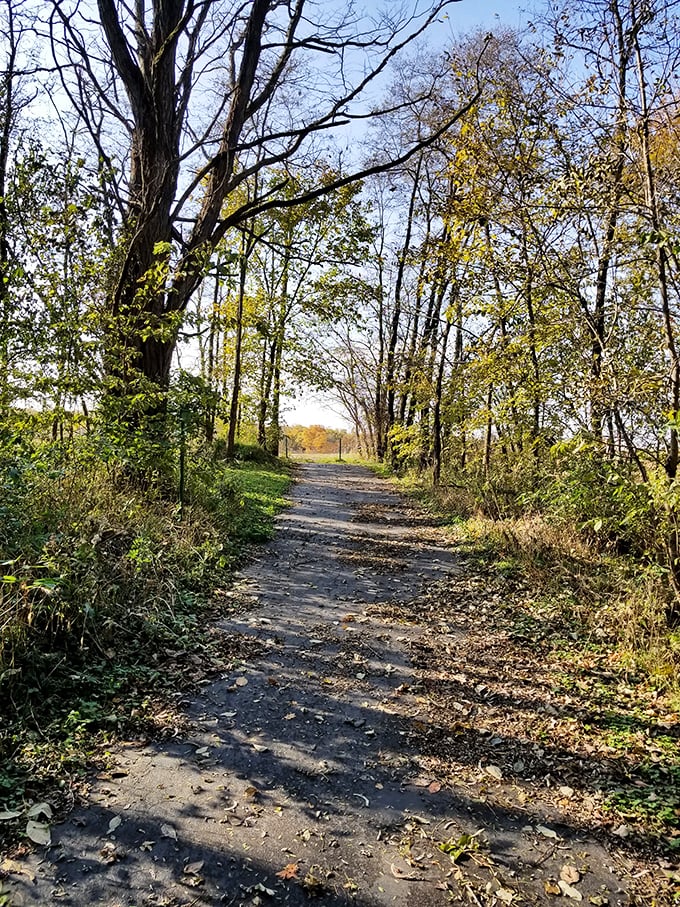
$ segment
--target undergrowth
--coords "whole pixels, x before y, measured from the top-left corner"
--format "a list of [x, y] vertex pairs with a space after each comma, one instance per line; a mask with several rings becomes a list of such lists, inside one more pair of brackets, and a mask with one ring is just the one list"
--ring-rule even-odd
[[234, 605], [224, 592], [249, 543], [265, 540], [272, 533], [275, 513], [284, 505], [291, 471], [277, 460], [228, 462], [194, 453], [189, 462], [186, 502], [182, 508], [148, 488], [142, 491], [113, 479], [87, 451], [70, 450], [67, 457], [53, 448], [35, 448], [6, 456], [1, 475], [0, 551], [3, 560], [0, 593], [0, 810], [9, 809], [38, 797], [56, 782], [67, 792], [73, 779], [112, 736], [153, 723], [159, 696], [201, 676], [196, 653], [201, 653], [201, 665], [224, 666], [223, 641], [213, 628], [214, 618]]
[[[677, 718], [680, 707], [680, 630], [667, 621], [673, 591], [661, 558], [654, 558], [648, 509], [636, 515], [618, 533], [614, 507], [642, 496], [639, 490], [614, 495], [614, 503], [598, 502], [595, 488], [580, 491], [589, 508], [568, 507], [556, 494], [551, 506], [539, 506], [539, 494], [515, 495], [514, 507], [494, 493], [485, 502], [483, 489], [471, 479], [467, 485], [458, 480], [434, 489], [424, 476], [406, 472], [398, 478], [401, 488], [447, 522], [471, 572], [485, 576], [490, 586], [502, 588], [495, 619], [510, 637], [563, 663], [566, 683], [573, 685], [593, 709], [618, 715], [619, 696], [625, 696], [627, 710], [640, 718], [623, 726], [614, 721], [605, 742], [624, 769], [621, 780], [604, 791], [606, 803], [620, 822], [640, 823], [673, 854], [680, 850], [680, 728]], [[599, 535], [600, 519], [592, 516], [607, 511], [607, 536]], [[626, 774], [627, 757], [634, 752], [639, 763]], [[551, 501], [549, 483], [542, 490], [543, 501]], [[642, 725], [652, 728], [647, 736], [639, 731]]]
[[650, 507], [634, 509], [631, 500], [642, 498], [639, 488], [627, 492], [618, 479], [599, 489], [579, 487], [580, 500], [572, 500], [564, 489], [565, 479], [547, 475], [527, 492], [528, 482], [511, 492], [512, 482], [506, 475], [494, 483], [466, 475], [433, 488], [427, 476], [408, 471], [397, 478], [402, 488], [449, 522], [461, 544], [500, 573], [528, 584], [535, 592], [536, 609], [553, 614], [588, 644], [605, 645], [614, 650], [621, 668], [644, 673], [650, 683], [680, 699], [680, 628], [669, 624], [668, 613], [676, 605], [668, 570], [655, 550]]

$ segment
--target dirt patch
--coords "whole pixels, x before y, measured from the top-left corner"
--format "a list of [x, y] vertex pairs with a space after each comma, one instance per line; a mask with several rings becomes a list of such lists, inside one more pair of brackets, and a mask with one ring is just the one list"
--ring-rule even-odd
[[444, 523], [442, 519], [433, 515], [422, 509], [413, 507], [403, 501], [358, 504], [351, 521], [359, 523], [367, 523], [379, 526], [411, 527], [426, 528], [439, 527]]

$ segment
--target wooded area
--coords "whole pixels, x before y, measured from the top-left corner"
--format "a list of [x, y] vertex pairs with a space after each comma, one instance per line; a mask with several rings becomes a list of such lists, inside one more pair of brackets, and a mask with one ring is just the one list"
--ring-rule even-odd
[[505, 29], [448, 40], [460, 0], [413, 1], [380, 16], [347, 3], [208, 0], [0, 0], [0, 552], [3, 560], [0, 677], [19, 702], [30, 687], [26, 662], [47, 675], [63, 658], [104, 657], [123, 638], [192, 634], [199, 600], [234, 566], [239, 539], [266, 536], [274, 504], [254, 516], [253, 470], [266, 470], [272, 499], [282, 498], [275, 458], [285, 432], [285, 402], [305, 388], [325, 392], [345, 408], [359, 453], [419, 482], [452, 515], [485, 519], [489, 537], [542, 568], [565, 558], [564, 608], [590, 608], [590, 623], [608, 638], [626, 630], [629, 650], [652, 652], [645, 668], [676, 684], [680, 625], [680, 232], [679, 124], [680, 4], [675, 0], [592, 0], [546, 3], [522, 32]]

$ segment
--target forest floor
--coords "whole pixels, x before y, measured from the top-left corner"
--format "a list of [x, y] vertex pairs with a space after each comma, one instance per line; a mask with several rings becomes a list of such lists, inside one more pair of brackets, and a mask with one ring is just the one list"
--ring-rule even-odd
[[122, 742], [70, 812], [57, 814], [47, 847], [20, 846], [0, 860], [3, 883], [0, 904], [153, 907], [299, 905], [437, 907], [444, 904], [509, 905], [570, 903], [663, 905], [678, 904], [677, 805], [672, 799], [678, 754], [678, 721], [663, 696], [615, 671], [596, 648], [566, 637], [526, 607], [530, 592], [466, 550], [452, 531], [362, 467], [309, 463], [299, 468], [293, 506], [279, 518], [277, 534], [231, 589], [234, 613], [215, 627], [232, 668], [208, 679], [197, 663], [198, 685], [164, 706], [161, 738]]

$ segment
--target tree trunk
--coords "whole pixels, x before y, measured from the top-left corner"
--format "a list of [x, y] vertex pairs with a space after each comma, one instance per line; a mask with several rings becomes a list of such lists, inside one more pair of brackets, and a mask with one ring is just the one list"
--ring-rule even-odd
[[6, 419], [9, 414], [11, 402], [10, 381], [10, 325], [11, 321], [10, 274], [10, 248], [9, 244], [10, 230], [6, 199], [8, 170], [11, 154], [12, 133], [17, 112], [15, 93], [16, 71], [16, 61], [18, 49], [18, 39], [15, 29], [13, 4], [9, 1], [6, 5], [7, 11], [7, 33], [8, 53], [5, 70], [0, 77], [1, 126], [0, 133], [0, 418]]
[[[657, 197], [656, 179], [650, 146], [650, 113], [648, 105], [645, 69], [637, 32], [635, 36], [635, 48], [641, 104], [641, 121], [638, 129], [644, 174], [646, 204], [653, 233], [656, 238], [656, 260], [658, 288], [660, 297], [665, 344], [670, 366], [668, 392], [670, 407], [667, 420], [670, 424], [668, 431], [668, 450], [665, 462], [665, 472], [670, 485], [677, 479], [680, 451], [678, 432], [678, 422], [680, 418], [680, 362], [674, 324], [674, 315], [671, 304], [669, 281], [669, 255], [661, 236], [663, 225]], [[669, 496], [668, 511], [669, 533], [667, 542], [670, 570], [675, 593], [675, 602], [668, 608], [667, 617], [669, 625], [674, 626], [680, 623], [680, 528], [677, 510]]]
[[441, 412], [443, 383], [446, 360], [446, 353], [452, 322], [448, 319], [442, 338], [442, 344], [436, 382], [433, 409], [433, 445], [432, 454], [433, 476], [433, 485], [438, 486], [441, 478], [442, 460], [442, 433]]
[[240, 398], [242, 354], [243, 318], [249, 250], [245, 232], [242, 236], [242, 244], [239, 262], [239, 279], [236, 320], [236, 331], [234, 355], [227, 446], [227, 457], [232, 459], [235, 449]]
[[601, 447], [605, 422], [608, 417], [607, 406], [603, 400], [602, 369], [606, 340], [607, 292], [612, 259], [614, 255], [618, 222], [620, 214], [621, 196], [624, 188], [623, 181], [626, 162], [627, 126], [627, 79], [631, 48], [626, 36], [618, 0], [612, 0], [610, 9], [614, 18], [615, 37], [617, 50], [616, 70], [617, 103], [614, 139], [615, 158], [609, 190], [608, 206], [605, 215], [605, 225], [597, 267], [594, 304], [592, 315], [586, 313], [592, 336], [591, 357], [591, 431], [596, 444]]
[[[403, 244], [398, 256], [398, 263], [394, 294], [394, 303], [388, 340], [385, 373], [386, 398], [385, 433], [387, 438], [395, 420], [396, 374], [396, 353], [402, 310], [402, 290], [407, 258], [410, 250], [415, 206], [419, 190], [419, 180], [423, 159], [420, 155], [413, 178], [413, 185], [408, 209], [405, 234]], [[395, 451], [391, 450], [391, 458], [394, 466], [395, 460]]]
[[493, 384], [489, 384], [486, 403], [487, 407], [486, 427], [484, 443], [483, 464], [483, 473], [485, 480], [489, 479], [491, 471], [492, 441], [493, 417], [492, 409], [493, 401]]

